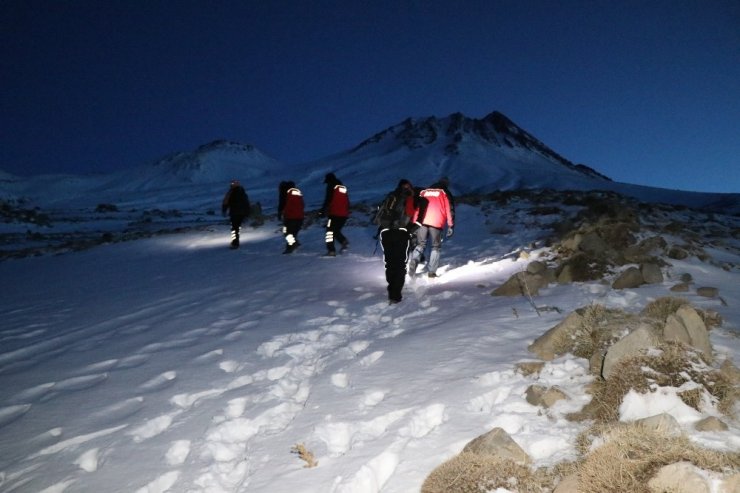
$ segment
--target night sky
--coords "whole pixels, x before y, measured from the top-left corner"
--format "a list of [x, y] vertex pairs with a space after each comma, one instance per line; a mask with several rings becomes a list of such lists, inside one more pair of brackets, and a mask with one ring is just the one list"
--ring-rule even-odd
[[570, 161], [586, 164], [617, 181], [695, 191], [740, 192], [740, 3], [735, 0], [485, 1], [312, 1], [0, 0], [0, 170], [23, 176], [45, 173], [107, 173], [121, 168], [148, 164], [175, 151], [189, 151], [218, 138], [253, 144], [267, 154], [288, 163], [306, 162], [345, 150], [407, 117], [446, 116], [457, 111], [478, 119], [497, 109]]

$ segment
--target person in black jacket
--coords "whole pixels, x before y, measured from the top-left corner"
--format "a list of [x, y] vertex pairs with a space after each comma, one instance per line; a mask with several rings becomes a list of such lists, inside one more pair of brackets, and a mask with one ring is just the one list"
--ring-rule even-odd
[[375, 222], [378, 226], [380, 240], [383, 251], [389, 303], [394, 304], [402, 301], [402, 291], [405, 281], [406, 267], [409, 251], [411, 233], [415, 230], [416, 226], [413, 222], [413, 217], [415, 213], [414, 198], [414, 191], [411, 183], [405, 179], [401, 179], [396, 188], [386, 196], [376, 215]]
[[244, 189], [238, 180], [231, 180], [230, 187], [223, 198], [222, 205], [222, 215], [229, 214], [231, 223], [231, 239], [230, 248], [235, 249], [239, 248], [240, 240], [240, 231], [241, 225], [244, 219], [249, 216], [251, 207], [248, 197]]

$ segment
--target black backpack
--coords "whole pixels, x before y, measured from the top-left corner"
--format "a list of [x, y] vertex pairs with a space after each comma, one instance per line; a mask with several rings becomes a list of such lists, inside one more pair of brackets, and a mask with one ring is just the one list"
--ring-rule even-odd
[[410, 219], [406, 213], [405, 203], [406, 199], [406, 195], [402, 191], [394, 190], [387, 195], [378, 207], [373, 221], [380, 229], [391, 228], [401, 228], [406, 226]]

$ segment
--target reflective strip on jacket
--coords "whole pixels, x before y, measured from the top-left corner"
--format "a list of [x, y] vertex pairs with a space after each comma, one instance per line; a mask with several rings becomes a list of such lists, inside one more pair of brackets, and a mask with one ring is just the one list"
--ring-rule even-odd
[[286, 193], [286, 202], [283, 211], [283, 215], [284, 219], [304, 219], [304, 202], [302, 194], [300, 190], [296, 188], [290, 188]]
[[347, 189], [344, 185], [336, 184], [333, 189], [328, 210], [328, 216], [344, 217], [348, 217], [349, 213], [349, 201]]

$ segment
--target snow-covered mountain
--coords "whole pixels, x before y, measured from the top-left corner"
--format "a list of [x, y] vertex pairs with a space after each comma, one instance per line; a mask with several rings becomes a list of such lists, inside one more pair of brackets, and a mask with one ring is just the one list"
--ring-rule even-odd
[[420, 186], [429, 185], [442, 176], [450, 177], [452, 191], [459, 195], [525, 189], [586, 190], [610, 190], [650, 202], [662, 202], [730, 212], [740, 212], [740, 194], [719, 194], [676, 191], [615, 182], [588, 166], [573, 163], [550, 148], [499, 112], [494, 112], [481, 119], [470, 118], [458, 113], [442, 118], [407, 119], [376, 134], [350, 149], [311, 162], [294, 164], [283, 163], [267, 155], [254, 146], [221, 140], [204, 145], [191, 152], [178, 152], [152, 163], [107, 175], [89, 176], [50, 175], [27, 178], [0, 175], [0, 199], [9, 200], [25, 198], [27, 202], [44, 206], [87, 206], [102, 203], [115, 203], [122, 206], [150, 205], [165, 208], [172, 203], [182, 204], [184, 198], [189, 198], [193, 211], [214, 206], [230, 180], [236, 178], [243, 181], [252, 199], [267, 204], [274, 202], [277, 183], [281, 180], [292, 179], [302, 188], [310, 207], [318, 206], [323, 198], [323, 177], [328, 172], [335, 172], [349, 188], [354, 202], [378, 200], [377, 190], [392, 188], [402, 176]]

